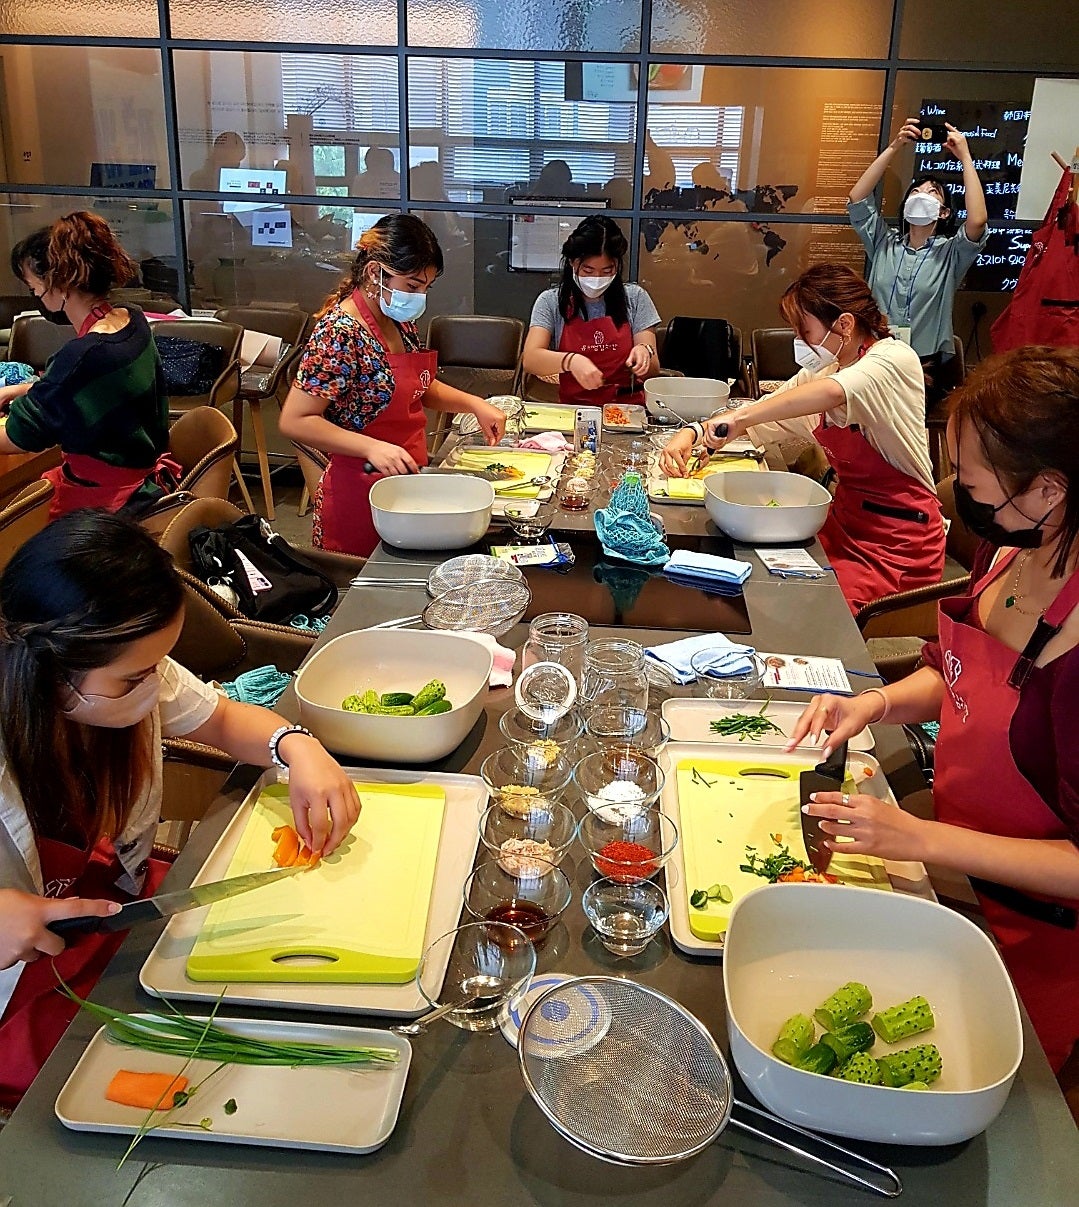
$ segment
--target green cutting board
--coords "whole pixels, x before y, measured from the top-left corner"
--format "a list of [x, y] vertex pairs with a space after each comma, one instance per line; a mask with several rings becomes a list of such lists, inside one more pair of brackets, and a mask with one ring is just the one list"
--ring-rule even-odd
[[[344, 843], [314, 869], [212, 905], [186, 964], [188, 977], [199, 982], [294, 982], [403, 983], [413, 978], [422, 953], [445, 804], [445, 792], [435, 785], [356, 784], [364, 806], [359, 819]], [[272, 867], [273, 828], [293, 822], [286, 786], [270, 786], [259, 796], [227, 870], [227, 878]]]
[[491, 482], [497, 494], [519, 499], [536, 498], [544, 488], [537, 485], [525, 487], [516, 485], [520, 480], [546, 476], [552, 464], [552, 454], [536, 450], [524, 450], [493, 447], [494, 448], [460, 450], [444, 468], [455, 469], [483, 470], [494, 464], [509, 465], [520, 471], [522, 479]]
[[525, 402], [525, 431], [530, 432], [553, 431], [571, 435], [575, 431], [576, 407]]
[[692, 502], [704, 503], [705, 495], [704, 479], [714, 473], [738, 471], [761, 471], [761, 464], [754, 458], [742, 458], [728, 457], [714, 459], [694, 475], [685, 478], [655, 477], [650, 480], [650, 497], [661, 501]]
[[[679, 762], [676, 769], [682, 855], [685, 874], [682, 890], [686, 895], [690, 929], [700, 939], [717, 942], [725, 932], [732, 903], [767, 882], [762, 877], [741, 870], [747, 846], [754, 846], [762, 858], [779, 850], [772, 836], [777, 835], [795, 858], [809, 862], [801, 834], [799, 774], [815, 764], [778, 764], [763, 755], [759, 758], [718, 760], [698, 759]], [[834, 856], [828, 871], [844, 883], [891, 890], [891, 884], [881, 859], [865, 855]], [[687, 900], [693, 891], [726, 884], [733, 894], [730, 905], [710, 900], [705, 910], [694, 909]], [[854, 781], [849, 778], [843, 790], [855, 792]], [[694, 776], [694, 769], [707, 783]]]

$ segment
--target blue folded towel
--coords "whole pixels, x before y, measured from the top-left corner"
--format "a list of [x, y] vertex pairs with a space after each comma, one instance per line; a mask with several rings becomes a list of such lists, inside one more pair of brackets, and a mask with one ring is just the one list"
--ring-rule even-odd
[[664, 574], [676, 580], [691, 583], [729, 585], [741, 586], [752, 573], [752, 563], [686, 550], [677, 550], [671, 557], [664, 570]]
[[754, 647], [734, 643], [721, 634], [705, 634], [651, 647], [645, 650], [645, 658], [663, 667], [678, 684], [685, 685], [691, 683], [697, 678], [691, 666], [691, 658], [703, 651], [712, 649], [716, 650], [716, 657], [708, 664], [713, 673], [737, 674], [751, 672], [753, 664], [749, 656], [755, 653]]

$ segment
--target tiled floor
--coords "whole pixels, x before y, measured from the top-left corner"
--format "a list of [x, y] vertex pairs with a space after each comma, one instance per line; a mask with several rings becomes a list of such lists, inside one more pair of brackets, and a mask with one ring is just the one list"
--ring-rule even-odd
[[[306, 515], [301, 517], [296, 513], [303, 488], [302, 476], [297, 468], [287, 465], [273, 471], [272, 480], [276, 516], [273, 524], [274, 530], [296, 547], [311, 546], [311, 534], [312, 514], [309, 503]], [[264, 515], [264, 502], [258, 476], [253, 463], [244, 465], [246, 482], [256, 509], [260, 515]], [[238, 491], [234, 484], [231, 497], [232, 501], [242, 506]]]

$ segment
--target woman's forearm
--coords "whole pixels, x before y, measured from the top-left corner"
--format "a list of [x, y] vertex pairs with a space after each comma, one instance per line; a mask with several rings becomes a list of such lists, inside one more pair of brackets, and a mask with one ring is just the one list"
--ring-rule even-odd
[[478, 396], [469, 394], [436, 379], [429, 386], [423, 398], [423, 405], [430, 410], [453, 413], [474, 413], [477, 402], [482, 401]]
[[562, 362], [567, 353], [547, 348], [530, 348], [526, 346], [522, 359], [522, 364], [525, 371], [539, 377], [547, 377], [558, 374], [562, 371]]
[[925, 721], [939, 720], [944, 694], [944, 681], [939, 672], [932, 667], [924, 666], [900, 681], [881, 688], [873, 689], [874, 694], [882, 693], [887, 701], [886, 721], [890, 724], [913, 724]]
[[798, 386], [772, 394], [736, 412], [737, 422], [742, 429], [821, 413], [841, 405], [847, 400], [843, 387], [829, 377], [821, 377]]
[[964, 232], [971, 242], [976, 242], [982, 237], [988, 221], [988, 212], [983, 187], [969, 152], [963, 160], [963, 176], [966, 213]]
[[849, 195], [850, 202], [859, 202], [871, 195], [883, 177], [885, 171], [896, 154], [896, 149], [895, 145], [889, 145], [876, 158], [859, 178], [851, 189]]
[[1004, 837], [939, 822], [927, 821], [923, 833], [923, 861], [1025, 891], [1079, 900], [1079, 849], [1070, 840], [1039, 840]]

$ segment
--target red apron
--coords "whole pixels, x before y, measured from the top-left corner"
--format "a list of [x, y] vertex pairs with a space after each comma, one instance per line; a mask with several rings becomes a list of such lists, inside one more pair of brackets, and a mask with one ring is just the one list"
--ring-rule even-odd
[[823, 415], [814, 435], [837, 474], [838, 484], [828, 519], [818, 535], [852, 612], [880, 596], [940, 582], [943, 573], [946, 539], [937, 492], [887, 462], [857, 428], [828, 425]]
[[[969, 620], [954, 618], [968, 607], [968, 599], [944, 600], [940, 606], [939, 637], [946, 688], [935, 760], [934, 806], [938, 821], [987, 833], [1026, 839], [1059, 839], [1069, 837], [1066, 826], [1021, 773], [1012, 756], [1009, 734], [1020, 692], [1008, 682], [1019, 655], [982, 629], [977, 622], [976, 603], [970, 603]], [[1054, 1071], [1060, 1070], [1079, 1037], [1079, 931], [1032, 918], [978, 892], [980, 904]], [[1048, 624], [1061, 624], [1079, 602], [1079, 576], [1073, 575], [1044, 616]], [[1002, 559], [973, 589], [974, 599], [1012, 564], [1016, 551]], [[1079, 903], [1025, 893], [1031, 900], [1075, 908]]]
[[[313, 544], [317, 547], [366, 557], [372, 553], [379, 541], [371, 516], [369, 501], [370, 489], [385, 475], [365, 469], [366, 459], [333, 454], [316, 491]], [[426, 420], [422, 400], [437, 371], [437, 353], [430, 351], [391, 353], [385, 348], [375, 319], [361, 292], [352, 293], [352, 300], [364, 318], [371, 336], [379, 343], [394, 379], [395, 387], [390, 402], [378, 416], [363, 428], [363, 435], [398, 445], [409, 453], [418, 466], [427, 465]]]
[[585, 319], [578, 316], [565, 322], [557, 350], [564, 353], [576, 352], [588, 357], [604, 376], [604, 383], [598, 390], [586, 391], [568, 371], [559, 375], [559, 399], [562, 404], [601, 406], [614, 402], [620, 391], [628, 389], [631, 384], [631, 375], [626, 363], [633, 346], [633, 333], [628, 321], [618, 328], [609, 316], [593, 319]]
[[[58, 990], [57, 972], [78, 995], [86, 998], [125, 937], [124, 933], [81, 935], [54, 958], [41, 957], [25, 966], [0, 1021], [0, 1106], [15, 1107], [78, 1011], [78, 1007]], [[45, 897], [79, 897], [123, 901], [131, 900], [114, 885], [122, 870], [109, 843], [104, 840], [88, 851], [53, 839], [37, 838]], [[143, 892], [148, 896], [156, 892], [169, 866], [158, 860], [150, 860]]]

